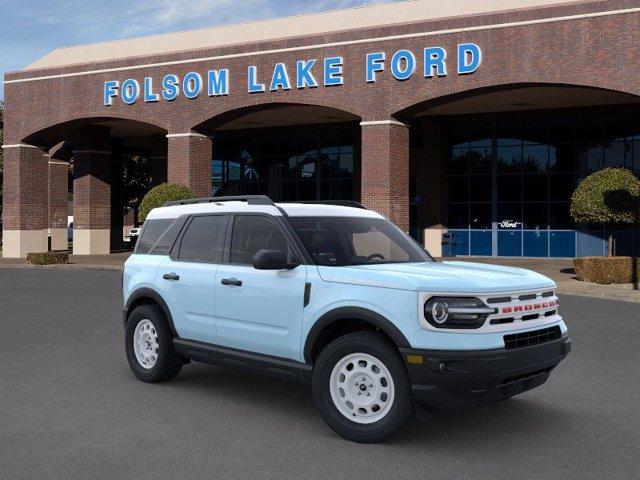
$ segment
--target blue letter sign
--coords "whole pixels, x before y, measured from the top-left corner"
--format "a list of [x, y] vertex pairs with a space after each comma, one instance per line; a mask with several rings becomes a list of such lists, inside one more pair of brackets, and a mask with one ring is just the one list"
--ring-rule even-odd
[[[295, 61], [295, 73], [293, 69], [293, 63], [274, 62], [270, 77], [260, 77], [270, 66], [260, 66], [260, 73], [256, 65], [247, 65], [246, 87], [249, 94], [272, 92], [286, 92], [295, 88], [300, 89], [340, 86], [344, 84], [346, 71], [351, 68], [349, 79], [360, 74], [360, 81], [374, 85], [381, 77], [385, 82], [417, 80], [416, 70], [421, 69], [423, 78], [447, 77], [447, 50], [440, 46], [428, 46], [420, 50], [400, 49], [393, 52], [375, 51], [364, 54], [364, 64], [347, 61], [341, 56], [299, 60]], [[145, 76], [139, 79], [109, 80], [103, 83], [103, 104], [109, 107], [119, 98], [126, 105], [134, 105], [139, 100], [149, 104], [162, 100], [170, 102], [182, 95], [188, 99], [199, 99], [205, 91], [207, 99], [229, 95], [232, 78], [229, 68], [205, 70], [191, 71], [178, 75], [170, 72], [162, 77]], [[482, 65], [482, 51], [478, 45], [470, 42], [457, 44], [456, 72], [460, 75], [474, 74]], [[234, 76], [233, 81], [245, 83], [243, 79]], [[291, 65], [291, 73], [295, 78], [291, 77], [287, 65]], [[201, 61], [196, 59], [193, 63]]]

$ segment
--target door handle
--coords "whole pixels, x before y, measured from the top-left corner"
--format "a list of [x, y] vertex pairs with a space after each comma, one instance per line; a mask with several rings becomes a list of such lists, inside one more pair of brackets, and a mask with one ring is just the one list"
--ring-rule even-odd
[[222, 285], [233, 286], [238, 286], [238, 287], [242, 286], [242, 281], [235, 278], [225, 278], [221, 280]]
[[177, 274], [173, 273], [166, 273], [163, 275], [163, 279], [167, 280], [178, 281], [180, 277]]

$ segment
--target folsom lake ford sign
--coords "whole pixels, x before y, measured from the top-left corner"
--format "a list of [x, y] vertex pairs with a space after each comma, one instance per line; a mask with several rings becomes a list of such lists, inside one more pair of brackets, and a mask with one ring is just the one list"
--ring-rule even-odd
[[[123, 80], [111, 80], [104, 82], [103, 96], [104, 106], [111, 106], [118, 97], [124, 104], [132, 105], [138, 102], [150, 103], [162, 101], [172, 101], [182, 95], [189, 99], [195, 99], [202, 95], [216, 97], [229, 95], [231, 90], [229, 69], [217, 69], [204, 72], [190, 71], [181, 78], [172, 72], [159, 79], [147, 76], [141, 80], [130, 78]], [[344, 57], [337, 56], [320, 59], [299, 60], [291, 71], [284, 63], [276, 63], [271, 71], [261, 71], [255, 66], [248, 66], [246, 74], [246, 85], [239, 85], [251, 94], [298, 89], [339, 86], [344, 84], [344, 70], [352, 66], [344, 63]], [[396, 51], [389, 60], [385, 52], [367, 53], [364, 60], [365, 70], [364, 82], [373, 83], [388, 69], [393, 77], [399, 81], [405, 81], [415, 75], [418, 68], [418, 60], [415, 53], [409, 50], [403, 49]], [[448, 76], [447, 50], [438, 46], [426, 47], [421, 53], [422, 75], [426, 78]], [[456, 70], [458, 75], [473, 74], [482, 64], [482, 52], [479, 46], [473, 43], [462, 43], [457, 46]]]

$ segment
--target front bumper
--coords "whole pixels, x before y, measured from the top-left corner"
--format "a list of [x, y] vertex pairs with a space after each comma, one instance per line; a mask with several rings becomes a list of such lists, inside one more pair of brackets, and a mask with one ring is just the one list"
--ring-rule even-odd
[[543, 384], [548, 378], [552, 369], [566, 357], [571, 348], [571, 341], [566, 333], [559, 339], [542, 344], [521, 348], [465, 351], [439, 350], [428, 350], [401, 348], [401, 352], [411, 379], [414, 402], [419, 416], [427, 412], [452, 410], [499, 401], [521, 393]]

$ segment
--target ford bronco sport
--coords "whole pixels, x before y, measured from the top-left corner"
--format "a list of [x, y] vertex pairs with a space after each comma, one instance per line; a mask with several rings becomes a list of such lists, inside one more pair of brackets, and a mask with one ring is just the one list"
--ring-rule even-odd
[[266, 196], [197, 199], [170, 203], [149, 213], [133, 255], [126, 261], [123, 282], [126, 353], [133, 374], [144, 382], [158, 382], [170, 379], [192, 360], [311, 383], [315, 405], [327, 424], [345, 438], [360, 442], [379, 442], [403, 426], [413, 416], [502, 400], [544, 384], [553, 368], [568, 354], [571, 345], [551, 279], [524, 269], [460, 262], [437, 261], [386, 218], [353, 202], [275, 204]]

